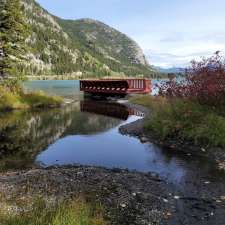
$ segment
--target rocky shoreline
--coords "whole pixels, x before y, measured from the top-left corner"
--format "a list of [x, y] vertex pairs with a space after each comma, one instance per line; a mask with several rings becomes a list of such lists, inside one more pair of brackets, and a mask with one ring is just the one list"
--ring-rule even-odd
[[135, 172], [129, 172], [126, 170], [114, 169], [110, 170], [102, 168], [78, 166], [79, 167], [67, 167], [40, 169], [34, 169], [29, 171], [13, 172], [4, 174], [0, 174], [0, 189], [1, 195], [5, 196], [9, 201], [12, 196], [16, 196], [16, 200], [38, 196], [42, 196], [46, 199], [69, 199], [81, 194], [95, 202], [100, 202], [106, 209], [106, 214], [111, 223], [117, 225], [129, 225], [168, 224], [167, 222], [172, 216], [175, 203], [174, 193], [172, 193], [167, 183], [154, 174], [146, 174]]
[[176, 190], [173, 185], [168, 183], [157, 176], [156, 174], [150, 173], [131, 172], [127, 170], [115, 169], [109, 169], [93, 167], [77, 166], [68, 166], [66, 167], [54, 167], [43, 169], [34, 169], [27, 171], [11, 172], [0, 174], [0, 188], [1, 198], [6, 199], [10, 204], [6, 206], [4, 202], [0, 202], [1, 208], [16, 209], [15, 202], [36, 197], [41, 197], [51, 202], [55, 201], [73, 199], [80, 195], [85, 197], [88, 201], [98, 203], [104, 206], [106, 219], [109, 219], [111, 225], [150, 225], [148, 224], [165, 225], [195, 224], [202, 225], [224, 225], [225, 217], [225, 196], [223, 187], [217, 187], [218, 191], [212, 192], [210, 190], [216, 190], [215, 186], [208, 184], [201, 188], [201, 194], [190, 189], [188, 193], [184, 194]]
[[[225, 182], [215, 182], [208, 179], [204, 174], [195, 179], [191, 177], [187, 178], [183, 187], [179, 184], [170, 183], [154, 173], [144, 173], [119, 169], [109, 169], [97, 167], [79, 166], [56, 167], [42, 168], [35, 168], [21, 171], [0, 173], [0, 208], [16, 209], [15, 203], [40, 196], [50, 202], [55, 201], [72, 199], [82, 195], [87, 201], [99, 203], [105, 208], [105, 217], [109, 220], [111, 225], [211, 225], [224, 225], [225, 217]], [[147, 136], [144, 131], [144, 124], [145, 118], [132, 123], [124, 125], [120, 129], [120, 133], [138, 136], [142, 142], [153, 141], [150, 136]], [[127, 105], [145, 113], [145, 115], [149, 115], [149, 110], [142, 106], [126, 103]], [[191, 154], [184, 151], [180, 154]], [[174, 153], [179, 151], [174, 150]]]
[[122, 125], [119, 129], [120, 133], [124, 135], [128, 135], [138, 137], [141, 141], [142, 142], [150, 142], [156, 144], [161, 147], [166, 151], [170, 151], [176, 154], [198, 157], [207, 158], [213, 163], [217, 163], [218, 168], [225, 171], [225, 150], [221, 148], [217, 147], [212, 147], [208, 148], [200, 146], [195, 145], [193, 142], [183, 141], [177, 140], [176, 138], [164, 140], [161, 140], [153, 134], [145, 131], [144, 126], [146, 118], [150, 115], [150, 110], [146, 107], [130, 103], [125, 103], [128, 107], [132, 107], [143, 112], [146, 116], [144, 118], [133, 122], [129, 124]]

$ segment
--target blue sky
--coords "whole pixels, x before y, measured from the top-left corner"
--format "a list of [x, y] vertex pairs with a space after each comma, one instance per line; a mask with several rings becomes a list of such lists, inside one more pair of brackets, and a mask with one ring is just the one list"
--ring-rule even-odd
[[218, 50], [225, 52], [225, 0], [53, 0], [37, 0], [43, 7], [53, 14], [63, 18], [69, 19], [90, 18], [99, 20], [119, 30], [134, 39], [143, 49], [150, 63], [154, 65], [164, 67], [181, 66], [185, 66], [193, 59], [197, 59], [201, 56], [208, 56]]

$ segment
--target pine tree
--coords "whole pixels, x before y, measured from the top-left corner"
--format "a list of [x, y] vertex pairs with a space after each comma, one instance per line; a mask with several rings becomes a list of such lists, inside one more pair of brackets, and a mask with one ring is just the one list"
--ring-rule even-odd
[[24, 63], [26, 50], [26, 46], [25, 41], [29, 34], [29, 30], [27, 25], [26, 25], [22, 7], [20, 0], [0, 0], [0, 79], [9, 81], [12, 85], [17, 83], [18, 81], [22, 79], [22, 74], [19, 70], [20, 65]]

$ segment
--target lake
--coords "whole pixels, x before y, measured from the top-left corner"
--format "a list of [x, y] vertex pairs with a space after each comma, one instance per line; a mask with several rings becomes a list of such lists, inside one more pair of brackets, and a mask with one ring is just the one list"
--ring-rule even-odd
[[31, 81], [24, 84], [26, 90], [43, 90], [50, 94], [60, 95], [67, 98], [73, 98], [75, 102], [62, 108], [38, 111], [16, 111], [5, 114], [0, 114], [0, 169], [4, 170], [29, 168], [39, 166], [44, 167], [62, 165], [87, 165], [111, 168], [121, 168], [143, 172], [153, 172], [171, 182], [184, 187], [190, 178], [197, 181], [207, 175], [207, 179], [211, 179], [220, 181], [221, 177], [214, 165], [205, 159], [197, 159], [190, 156], [183, 156], [175, 155], [166, 149], [163, 149], [151, 143], [141, 143], [138, 138], [123, 135], [119, 133], [119, 126], [142, 118], [142, 114], [116, 102], [95, 101], [83, 98], [83, 94], [79, 90], [79, 81]]

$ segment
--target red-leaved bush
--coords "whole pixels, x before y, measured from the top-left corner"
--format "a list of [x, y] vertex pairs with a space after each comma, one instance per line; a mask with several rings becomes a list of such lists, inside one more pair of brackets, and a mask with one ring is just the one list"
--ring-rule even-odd
[[159, 86], [159, 94], [163, 96], [169, 97], [173, 97], [186, 98], [196, 100], [201, 104], [204, 104], [212, 106], [216, 106], [216, 107], [225, 105], [225, 59], [220, 54], [220, 52], [216, 52], [212, 57], [208, 58], [203, 58], [200, 62], [192, 61], [190, 68], [186, 69], [185, 75], [185, 79], [178, 81], [174, 80], [166, 82]]

